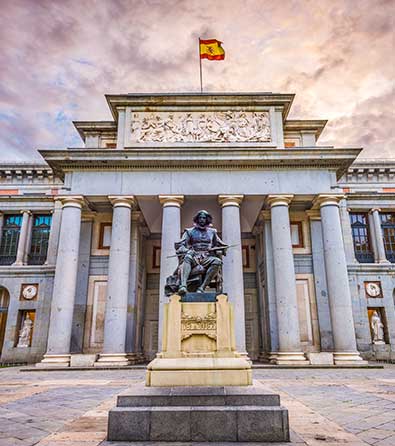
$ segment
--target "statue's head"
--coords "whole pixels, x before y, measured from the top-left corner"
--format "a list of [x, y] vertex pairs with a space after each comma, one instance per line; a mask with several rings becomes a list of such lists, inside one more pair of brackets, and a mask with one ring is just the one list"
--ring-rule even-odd
[[210, 225], [211, 225], [212, 221], [213, 220], [211, 215], [205, 210], [201, 210], [194, 216], [193, 221], [198, 227], [204, 228]]

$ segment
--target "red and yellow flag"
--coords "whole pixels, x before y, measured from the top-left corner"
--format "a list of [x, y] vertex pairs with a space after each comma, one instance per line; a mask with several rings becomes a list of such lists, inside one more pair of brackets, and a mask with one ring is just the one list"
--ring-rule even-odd
[[225, 52], [221, 45], [222, 42], [218, 41], [219, 40], [213, 39], [205, 40], [199, 39], [200, 51], [200, 59], [217, 60], [224, 60], [225, 56]]

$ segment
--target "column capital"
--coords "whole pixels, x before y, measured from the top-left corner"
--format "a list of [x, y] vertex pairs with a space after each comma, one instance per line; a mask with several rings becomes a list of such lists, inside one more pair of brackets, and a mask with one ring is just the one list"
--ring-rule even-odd
[[96, 211], [92, 211], [88, 210], [89, 211], [82, 212], [81, 219], [83, 221], [93, 221], [97, 215], [97, 213]]
[[370, 209], [369, 213], [373, 213], [372, 214], [377, 211], [377, 212], [381, 212], [381, 208], [377, 207], [372, 207], [374, 208]]
[[30, 210], [21, 210], [20, 212], [21, 214], [25, 214], [25, 213], [29, 215], [29, 216], [33, 214], [32, 213]]
[[345, 195], [341, 194], [320, 194], [315, 197], [313, 201], [313, 209], [318, 209], [324, 206], [335, 206], [339, 207], [339, 204], [341, 200], [345, 198]]
[[266, 199], [266, 202], [271, 208], [277, 206], [284, 206], [288, 207], [294, 197], [294, 195], [288, 194], [279, 194], [277, 195], [268, 195]]
[[132, 195], [128, 196], [124, 196], [120, 195], [122, 196], [108, 196], [108, 198], [114, 208], [117, 207], [126, 207], [130, 209], [135, 206], [136, 202], [135, 197]]
[[260, 212], [260, 216], [263, 220], [264, 221], [271, 221], [271, 215], [270, 210], [263, 210]]
[[218, 200], [219, 204], [223, 207], [230, 206], [235, 206], [239, 207], [244, 197], [244, 195], [218, 195]]
[[137, 222], [141, 219], [142, 215], [143, 214], [139, 211], [132, 211], [131, 216], [131, 218], [133, 222]]
[[69, 207], [75, 207], [81, 209], [85, 202], [84, 197], [82, 196], [60, 196], [57, 198], [61, 201], [62, 205], [62, 208]]
[[314, 221], [319, 220], [321, 220], [321, 216], [319, 210], [317, 209], [309, 209], [311, 210], [307, 210], [306, 213], [310, 220]]
[[160, 203], [163, 207], [167, 207], [169, 206], [176, 207], [180, 208], [181, 206], [184, 202], [184, 196], [182, 195], [158, 195]]

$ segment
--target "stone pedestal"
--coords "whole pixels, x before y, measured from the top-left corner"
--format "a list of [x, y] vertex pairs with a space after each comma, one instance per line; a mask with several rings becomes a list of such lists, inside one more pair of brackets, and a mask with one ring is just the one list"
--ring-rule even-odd
[[147, 366], [146, 385], [150, 386], [242, 386], [252, 384], [252, 375], [251, 364], [235, 349], [235, 342], [233, 312], [232, 306], [228, 303], [226, 295], [217, 295], [217, 302], [181, 302], [180, 296], [172, 295], [169, 303], [164, 305], [164, 322], [162, 342], [162, 350], [152, 362]]
[[259, 384], [248, 387], [185, 387], [145, 388], [141, 385], [134, 387], [125, 394], [118, 396], [117, 406], [109, 412], [108, 441], [152, 441], [191, 442], [246, 442], [289, 442], [288, 411], [280, 405], [279, 395], [269, 394]]

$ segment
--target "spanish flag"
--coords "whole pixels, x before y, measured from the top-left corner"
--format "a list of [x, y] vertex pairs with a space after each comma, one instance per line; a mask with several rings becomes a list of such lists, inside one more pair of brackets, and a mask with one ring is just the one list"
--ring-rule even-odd
[[203, 40], [199, 38], [200, 52], [200, 59], [217, 60], [224, 60], [225, 56], [225, 51], [221, 46], [221, 42], [215, 39]]

